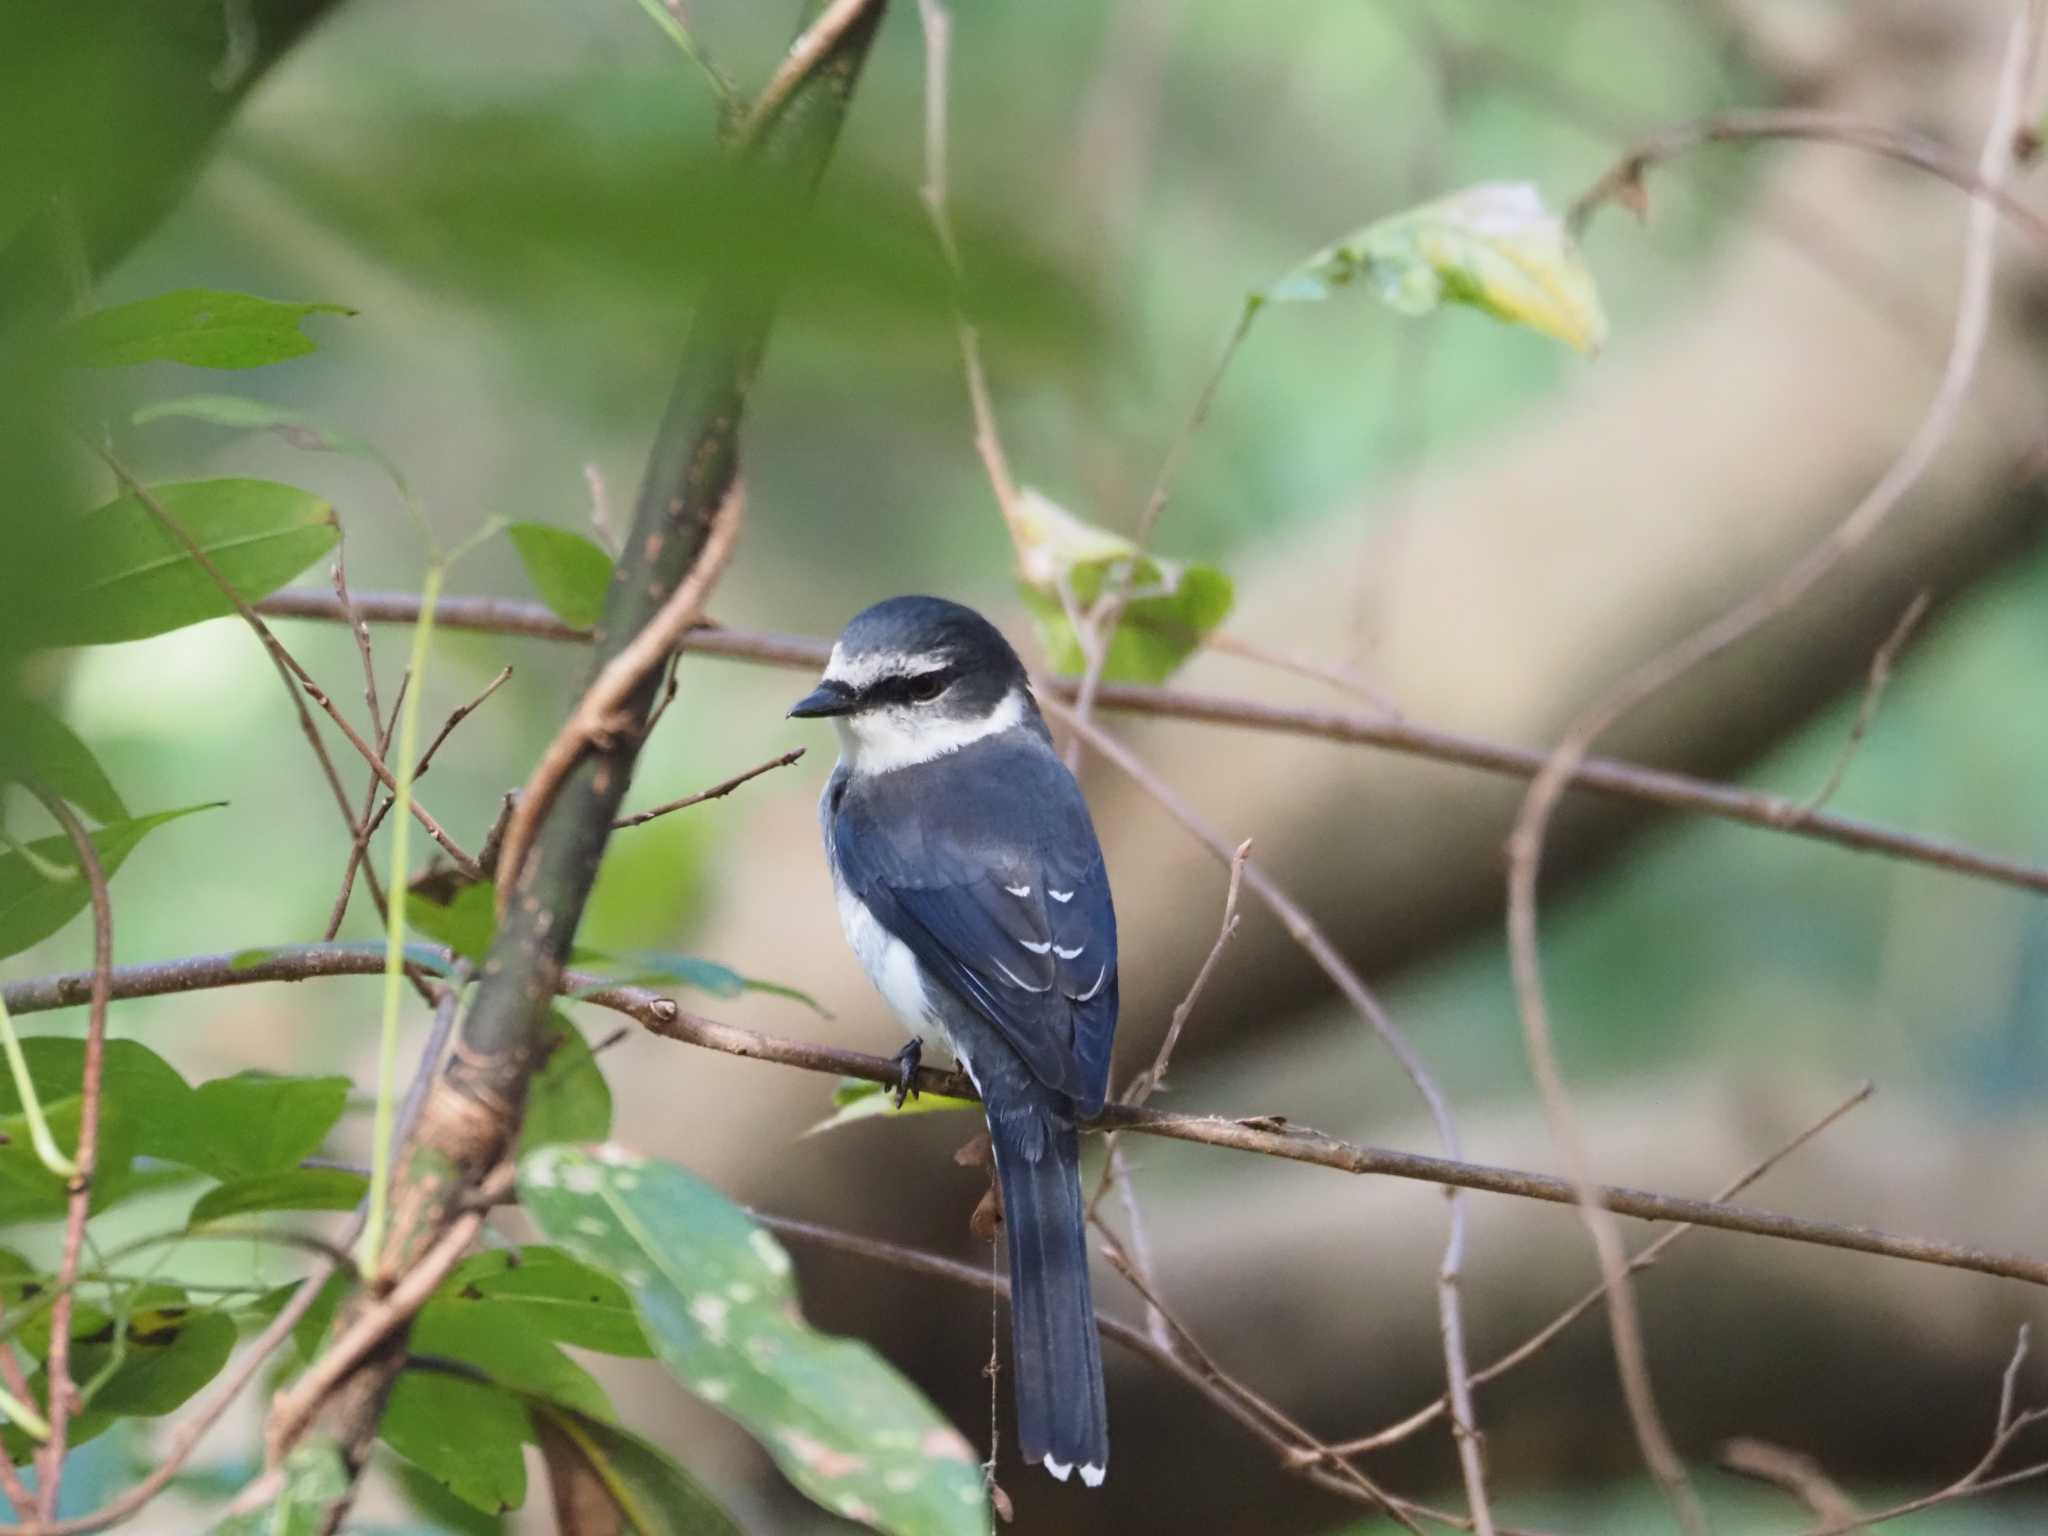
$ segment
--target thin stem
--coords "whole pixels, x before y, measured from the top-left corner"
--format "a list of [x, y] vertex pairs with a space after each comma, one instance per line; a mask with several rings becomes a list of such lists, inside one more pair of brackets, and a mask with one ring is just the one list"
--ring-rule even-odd
[[749, 769], [707, 789], [616, 820], [612, 823], [615, 831], [641, 825], [665, 815], [726, 796], [750, 781], [776, 769], [792, 765], [803, 757], [807, 749], [799, 747]]
[[394, 798], [398, 813], [390, 838], [390, 899], [387, 908], [385, 958], [377, 1102], [372, 1141], [373, 1160], [366, 1219], [357, 1263], [366, 1273], [373, 1269], [384, 1239], [393, 1158], [392, 1137], [396, 1106], [399, 1019], [404, 979], [405, 917], [404, 894], [408, 878], [412, 788], [418, 744], [420, 704], [425, 692], [426, 667], [431, 648], [434, 609], [446, 572], [438, 558], [428, 565], [422, 596], [421, 614], [414, 633], [409, 670], [412, 686], [403, 706], [399, 731], [399, 776]]
[[77, 1175], [76, 1163], [58, 1147], [50, 1130], [7, 1006], [4, 994], [0, 994], [0, 1048], [4, 1050], [13, 1085], [28, 1123], [32, 1147], [43, 1167], [57, 1177], [68, 1181]]

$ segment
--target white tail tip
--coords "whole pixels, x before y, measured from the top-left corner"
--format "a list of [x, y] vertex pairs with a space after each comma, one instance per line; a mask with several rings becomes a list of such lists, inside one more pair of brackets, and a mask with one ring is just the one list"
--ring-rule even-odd
[[[1043, 1458], [1043, 1467], [1056, 1479], [1064, 1483], [1074, 1470], [1072, 1464], [1059, 1462], [1048, 1452]], [[1084, 1480], [1087, 1475], [1084, 1470]]]
[[1100, 1487], [1106, 1477], [1106, 1468], [1101, 1465], [1083, 1465], [1080, 1469], [1081, 1478], [1084, 1485], [1090, 1488]]

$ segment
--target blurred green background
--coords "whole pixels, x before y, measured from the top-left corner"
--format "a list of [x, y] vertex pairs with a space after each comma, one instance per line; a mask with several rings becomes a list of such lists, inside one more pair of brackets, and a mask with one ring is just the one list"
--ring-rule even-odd
[[[1906, 435], [1940, 365], [1964, 203], [1941, 188], [1815, 149], [1704, 155], [1655, 177], [1649, 226], [1609, 213], [1587, 239], [1613, 338], [1594, 363], [1465, 311], [1406, 322], [1354, 296], [1265, 316], [1230, 374], [1161, 529], [1162, 552], [1221, 563], [1240, 583], [1239, 638], [1368, 676], [1417, 718], [1538, 744], [1632, 661], [1745, 591], [1848, 507]], [[27, 241], [51, 185], [76, 178], [98, 302], [203, 285], [356, 307], [309, 323], [318, 353], [226, 384], [372, 439], [404, 472], [445, 543], [497, 515], [589, 528], [594, 474], [623, 521], [703, 272], [753, 255], [718, 217], [710, 98], [632, 3], [243, 4], [11, 19], [0, 232]], [[1119, 0], [957, 8], [951, 149], [968, 289], [1016, 472], [1091, 521], [1127, 528], [1245, 293], [1370, 218], [1482, 179], [1530, 179], [1562, 206], [1647, 127], [1734, 105], [1801, 100], [1907, 121], [1975, 145], [2005, 8], [1609, 0]], [[1708, 1191], [1871, 1077], [1878, 1098], [1752, 1198], [1818, 1215], [2038, 1250], [2048, 919], [2038, 898], [1753, 830], [1577, 808], [1563, 820], [1543, 922], [1551, 1003], [1600, 1171], [1619, 1182]], [[1825, 781], [1854, 718], [1863, 666], [1915, 589], [1937, 599], [1834, 803], [1842, 812], [2048, 859], [2048, 574], [2029, 477], [2042, 353], [2038, 256], [2012, 251], [1973, 414], [1900, 532], [1803, 610], [1630, 723], [1615, 749], [1803, 797]], [[906, 589], [958, 596], [1025, 636], [1007, 542], [974, 454], [946, 288], [918, 203], [922, 60], [914, 6], [897, 4], [867, 73], [745, 430], [750, 527], [714, 605], [719, 621], [826, 637], [866, 602]], [[1798, 1504], [1712, 1469], [1717, 1444], [1750, 1433], [1814, 1455], [1868, 1509], [1941, 1485], [1982, 1451], [2014, 1325], [2041, 1309], [2019, 1286], [1705, 1234], [1642, 1283], [1663, 1407], [1725, 1531], [1799, 1530]], [[1550, 1167], [1506, 979], [1498, 854], [1514, 795], [1458, 771], [1196, 726], [1135, 731], [1155, 765], [1261, 852], [1371, 974], [1457, 1107], [1473, 1157]], [[234, 621], [32, 661], [31, 672], [139, 811], [226, 798], [140, 850], [116, 887], [122, 962], [316, 937], [347, 847], [263, 655]], [[1376, 1428], [1441, 1390], [1431, 1293], [1442, 1201], [1183, 1146], [1134, 1151], [1164, 1286], [1215, 1355], [1332, 1438]], [[643, 755], [635, 803], [668, 800], [798, 744], [802, 766], [616, 839], [584, 932], [593, 945], [685, 949], [814, 991], [836, 1019], [749, 997], [719, 1017], [879, 1049], [894, 1039], [836, 936], [810, 809], [831, 745], [783, 716], [801, 675], [688, 659], [678, 704]], [[737, 1196], [962, 1253], [974, 1189], [943, 1161], [958, 1125], [866, 1125], [803, 1142], [830, 1085], [636, 1038], [610, 1054], [624, 1140], [700, 1168]], [[1287, 1116], [1378, 1143], [1432, 1145], [1395, 1068], [1261, 918], [1251, 921], [1179, 1060], [1171, 1107]], [[1120, 1475], [1093, 1501], [1006, 1466], [1020, 1531], [1359, 1529], [1138, 1363], [1111, 1361]], [[1614, 1533], [1667, 1528], [1633, 1453], [1598, 1321], [1479, 1400], [1502, 1516], [1541, 1529]], [[134, 407], [224, 380], [162, 364], [98, 378], [70, 405], [151, 479], [252, 472], [316, 488], [339, 507], [357, 589], [417, 589], [419, 537], [369, 467], [194, 425], [126, 426]], [[422, 783], [421, 796], [471, 848], [559, 721], [584, 665], [571, 646], [445, 633], [426, 682], [429, 720], [515, 667]], [[1222, 876], [1106, 771], [1088, 770], [1128, 932], [1124, 1065], [1143, 1059], [1213, 933]], [[369, 1069], [374, 981], [130, 1002], [114, 1018], [195, 1075], [246, 1066]], [[978, 1303], [800, 1252], [812, 1315], [878, 1339], [972, 1432], [987, 1316]], [[1467, 1289], [1476, 1358], [1490, 1359], [1584, 1288], [1592, 1259], [1569, 1212], [1475, 1202]], [[785, 1490], [742, 1436], [648, 1371], [613, 1375], [627, 1419], [680, 1454], [762, 1531], [838, 1528]], [[37, 382], [16, 377], [3, 563], [27, 593], [72, 463], [39, 429]], [[770, 69], [795, 13], [760, 0], [693, 0], [691, 26], [744, 87]], [[1191, 684], [1337, 708], [1365, 702], [1240, 660], [1202, 658]], [[2036, 1530], [2048, 1508], [2023, 1490], [1896, 1524], [1917, 1533]], [[1441, 1434], [1375, 1463], [1386, 1482], [1442, 1504], [1462, 1497]], [[351, 707], [357, 663], [340, 628], [284, 623], [286, 642]], [[529, 595], [502, 540], [458, 568], [456, 592]], [[91, 935], [80, 923], [6, 965], [9, 979], [86, 964]], [[406, 636], [377, 636], [388, 693]], [[1104, 1273], [1103, 1307], [1135, 1317], [1134, 1298]]]

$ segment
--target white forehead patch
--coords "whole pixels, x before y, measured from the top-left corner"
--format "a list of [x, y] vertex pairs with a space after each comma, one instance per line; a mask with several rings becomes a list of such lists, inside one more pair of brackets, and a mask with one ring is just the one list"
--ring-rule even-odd
[[858, 692], [884, 677], [922, 675], [941, 670], [951, 664], [946, 654], [935, 652], [912, 653], [892, 652], [873, 652], [854, 657], [847, 656], [841, 643], [835, 642], [822, 676], [823, 680], [841, 684]]

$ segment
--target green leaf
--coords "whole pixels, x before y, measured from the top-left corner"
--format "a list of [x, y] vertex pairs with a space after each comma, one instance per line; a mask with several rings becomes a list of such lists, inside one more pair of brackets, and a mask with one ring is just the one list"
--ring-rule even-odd
[[[55, 933], [89, 904], [91, 892], [86, 878], [49, 881], [19, 852], [0, 853], [0, 958], [18, 952]], [[218, 807], [226, 802], [211, 802], [109, 824], [89, 834], [105, 874], [110, 880], [143, 837], [159, 826], [197, 812]], [[54, 836], [27, 845], [37, 861], [75, 871], [76, 855], [67, 836]]]
[[202, 393], [159, 402], [136, 411], [130, 420], [138, 426], [169, 419], [191, 420], [232, 429], [274, 432], [294, 448], [349, 456], [370, 463], [384, 473], [405, 501], [411, 501], [410, 487], [393, 462], [369, 440], [292, 409], [240, 396]]
[[513, 522], [506, 527], [530, 582], [545, 605], [566, 623], [579, 628], [592, 628], [601, 616], [614, 571], [613, 558], [589, 537], [540, 522]]
[[130, 812], [88, 747], [57, 715], [40, 705], [18, 697], [5, 706], [4, 724], [0, 724], [0, 783], [36, 780], [101, 823], [127, 821]]
[[[195, 1309], [176, 1303], [148, 1307], [131, 1313], [120, 1363], [92, 1399], [92, 1407], [100, 1413], [120, 1417], [156, 1417], [173, 1412], [204, 1387], [225, 1366], [239, 1333], [230, 1315], [215, 1308]], [[111, 1340], [74, 1342], [72, 1372], [78, 1381], [89, 1380], [114, 1358], [116, 1346]]]
[[485, 1299], [539, 1336], [565, 1344], [618, 1356], [645, 1357], [654, 1353], [626, 1291], [615, 1279], [554, 1246], [534, 1245], [519, 1249], [491, 1249], [468, 1258], [443, 1283], [440, 1294]]
[[610, 1514], [613, 1524], [588, 1528], [624, 1536], [741, 1536], [741, 1526], [686, 1470], [654, 1446], [620, 1428], [565, 1411], [536, 1406], [532, 1414], [558, 1506]]
[[61, 359], [75, 365], [97, 368], [126, 367], [159, 360], [215, 369], [253, 368], [305, 355], [317, 350], [313, 341], [300, 330], [300, 322], [316, 313], [354, 315], [355, 309], [328, 303], [287, 303], [234, 292], [191, 289], [96, 311], [73, 322], [59, 337]]
[[1020, 589], [1054, 670], [1069, 674], [1086, 672], [1086, 655], [1069, 619], [1062, 587], [1084, 615], [1113, 580], [1130, 593], [1112, 638], [1103, 673], [1105, 680], [1157, 683], [1169, 676], [1230, 613], [1235, 598], [1231, 581], [1219, 568], [1204, 564], [1184, 564], [1141, 553], [1131, 540], [1084, 522], [1033, 489], [1020, 492], [1015, 521]]
[[284, 1077], [247, 1070], [235, 1076], [207, 1081], [193, 1090], [182, 1120], [167, 1123], [165, 1135], [145, 1151], [193, 1166], [229, 1184], [290, 1171], [317, 1149], [344, 1112], [350, 1087], [348, 1077]]
[[343, 1303], [354, 1289], [359, 1276], [352, 1268], [342, 1267], [329, 1274], [309, 1308], [293, 1328], [293, 1343], [302, 1360], [308, 1365], [315, 1359]]
[[609, 1147], [588, 1152], [557, 1145], [527, 1156], [521, 1164], [521, 1202], [544, 1235], [623, 1280], [663, 1361], [689, 1389], [746, 1425], [798, 1487], [827, 1510], [906, 1536], [988, 1532], [988, 1514], [975, 1455], [965, 1440], [889, 1365], [863, 1343], [816, 1334], [797, 1311], [790, 1260], [775, 1240], [723, 1196], [673, 1166]]
[[467, 880], [459, 876], [429, 877], [415, 883], [406, 893], [406, 920], [413, 928], [464, 958], [480, 963], [486, 959], [496, 929], [495, 890], [490, 882]]
[[468, 1504], [489, 1515], [516, 1508], [525, 1500], [526, 1484], [523, 1444], [535, 1437], [525, 1404], [494, 1387], [429, 1370], [411, 1369], [399, 1376], [379, 1425], [380, 1436], [393, 1449]]
[[834, 1113], [810, 1127], [803, 1135], [813, 1135], [869, 1118], [905, 1116], [964, 1110], [980, 1111], [982, 1107], [978, 1102], [932, 1093], [923, 1093], [907, 1099], [900, 1108], [895, 1105], [895, 1088], [863, 1079], [843, 1078], [833, 1093]]
[[392, 1478], [400, 1493], [416, 1514], [427, 1523], [424, 1529], [450, 1536], [503, 1536], [508, 1522], [503, 1515], [484, 1513], [458, 1498], [414, 1463], [395, 1460], [390, 1467]]
[[[136, 1154], [160, 1155], [169, 1137], [181, 1126], [191, 1092], [180, 1075], [165, 1060], [136, 1041], [114, 1040], [107, 1042], [103, 1062], [99, 1166], [94, 1180], [92, 1206], [96, 1211], [110, 1206], [144, 1183], [128, 1166]], [[60, 1180], [41, 1167], [28, 1143], [20, 1099], [10, 1074], [0, 1073], [0, 1134], [9, 1138], [0, 1148], [0, 1222], [61, 1216], [67, 1200]], [[60, 1147], [76, 1145], [85, 1043], [76, 1038], [43, 1036], [22, 1041], [30, 1079]]]
[[418, 1312], [407, 1347], [414, 1355], [454, 1360], [481, 1372], [492, 1384], [520, 1394], [558, 1404], [609, 1423], [617, 1419], [605, 1393], [589, 1372], [565, 1354], [558, 1344], [527, 1328], [517, 1307], [459, 1295], [435, 1297]]
[[347, 1491], [349, 1481], [340, 1452], [332, 1443], [317, 1435], [307, 1435], [289, 1455], [284, 1465], [285, 1481], [276, 1499], [267, 1508], [227, 1519], [214, 1527], [212, 1536], [318, 1536], [333, 1503]]
[[601, 1142], [610, 1136], [614, 1106], [609, 1086], [589, 1046], [574, 1024], [558, 1011], [550, 1011], [545, 1025], [552, 1042], [549, 1056], [532, 1081], [520, 1135], [520, 1149], [527, 1152], [548, 1144]]
[[1318, 301], [1338, 287], [1359, 279], [1377, 299], [1402, 314], [1422, 315], [1445, 303], [1463, 304], [1562, 341], [1583, 353], [1596, 353], [1606, 337], [1606, 323], [1593, 279], [1561, 219], [1547, 210], [1537, 189], [1530, 183], [1485, 183], [1372, 224], [1320, 252], [1258, 295], [1260, 302]]
[[350, 1170], [319, 1168], [295, 1168], [280, 1172], [226, 1182], [206, 1192], [194, 1205], [187, 1224], [194, 1226], [256, 1212], [277, 1211], [332, 1211], [353, 1209], [367, 1192], [367, 1179]]
[[[135, 496], [122, 496], [88, 513], [81, 524], [86, 554], [78, 588], [55, 595], [50, 624], [37, 637], [41, 644], [56, 646], [113, 643], [146, 638], [234, 612], [232, 604], [184, 547]], [[150, 488], [151, 494], [189, 533], [243, 600], [253, 602], [280, 588], [333, 548], [339, 536], [330, 505], [310, 492], [272, 481], [231, 478], [165, 483]]]

